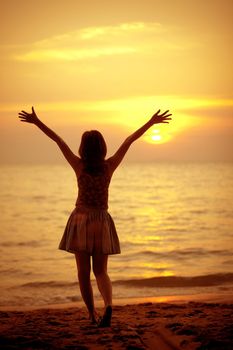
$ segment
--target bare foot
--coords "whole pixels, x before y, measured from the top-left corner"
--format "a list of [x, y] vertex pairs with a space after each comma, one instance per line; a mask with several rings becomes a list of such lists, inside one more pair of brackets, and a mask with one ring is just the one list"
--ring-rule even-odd
[[91, 324], [94, 324], [92, 325], [96, 324], [97, 326], [99, 318], [99, 317], [96, 311], [92, 312], [94, 313], [89, 313], [89, 318], [91, 322]]
[[112, 306], [110, 305], [106, 307], [105, 312], [101, 320], [98, 325], [98, 327], [102, 328], [106, 327], [110, 327], [111, 325], [112, 310]]

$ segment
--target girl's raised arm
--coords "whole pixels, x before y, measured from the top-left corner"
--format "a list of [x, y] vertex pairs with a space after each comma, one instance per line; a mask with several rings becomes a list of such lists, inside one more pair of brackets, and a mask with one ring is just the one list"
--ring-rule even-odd
[[80, 158], [75, 155], [68, 146], [62, 139], [61, 137], [57, 135], [54, 131], [47, 127], [37, 116], [35, 112], [33, 106], [32, 108], [32, 113], [27, 113], [26, 111], [22, 111], [19, 113], [19, 117], [22, 122], [25, 122], [34, 124], [40, 129], [50, 138], [57, 143], [57, 144], [64, 156], [68, 162], [72, 167], [76, 171], [80, 161]]
[[132, 143], [143, 135], [149, 128], [155, 124], [162, 123], [169, 123], [169, 121], [172, 118], [168, 118], [173, 114], [169, 114], [168, 110], [161, 114], [160, 113], [159, 115], [160, 111], [159, 109], [151, 118], [148, 122], [141, 127], [128, 137], [126, 139], [122, 144], [114, 155], [108, 159], [108, 162], [111, 168], [112, 172], [116, 169], [123, 159], [128, 150]]

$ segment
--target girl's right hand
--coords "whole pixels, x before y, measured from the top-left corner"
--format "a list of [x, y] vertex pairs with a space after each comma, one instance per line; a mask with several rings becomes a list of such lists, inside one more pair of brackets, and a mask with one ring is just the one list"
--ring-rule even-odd
[[39, 119], [36, 114], [33, 107], [32, 108], [32, 113], [28, 113], [25, 111], [21, 111], [18, 116], [19, 116], [20, 120], [20, 121], [25, 122], [36, 124], [39, 120]]
[[160, 112], [160, 110], [159, 110], [152, 116], [151, 121], [153, 124], [164, 123], [169, 123], [169, 119], [170, 120], [173, 118], [168, 118], [173, 114], [168, 114], [169, 110], [168, 110], [161, 114], [159, 114]]

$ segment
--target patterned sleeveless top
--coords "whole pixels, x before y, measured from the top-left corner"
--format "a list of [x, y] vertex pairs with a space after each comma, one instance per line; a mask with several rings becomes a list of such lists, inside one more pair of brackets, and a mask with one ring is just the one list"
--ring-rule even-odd
[[107, 166], [101, 175], [92, 175], [84, 171], [80, 175], [77, 180], [78, 182], [78, 197], [76, 202], [76, 206], [81, 208], [94, 209], [100, 209], [104, 210], [108, 209], [108, 190], [111, 178]]

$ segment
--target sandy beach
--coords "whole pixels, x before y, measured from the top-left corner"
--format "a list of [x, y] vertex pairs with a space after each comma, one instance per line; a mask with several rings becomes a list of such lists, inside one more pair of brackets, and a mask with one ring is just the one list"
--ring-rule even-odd
[[[172, 300], [164, 302], [125, 303], [121, 301], [121, 305], [115, 304], [113, 310], [112, 327], [102, 329], [90, 324], [84, 306], [76, 305], [46, 307], [38, 309], [21, 309], [8, 311], [1, 309], [0, 314], [1, 323], [0, 338], [1, 349], [83, 349], [129, 349], [173, 350], [182, 349], [193, 350], [216, 349], [229, 350], [233, 348], [233, 305], [232, 300], [206, 302], [201, 300], [197, 301]], [[98, 305], [97, 310], [101, 315], [103, 308]]]

